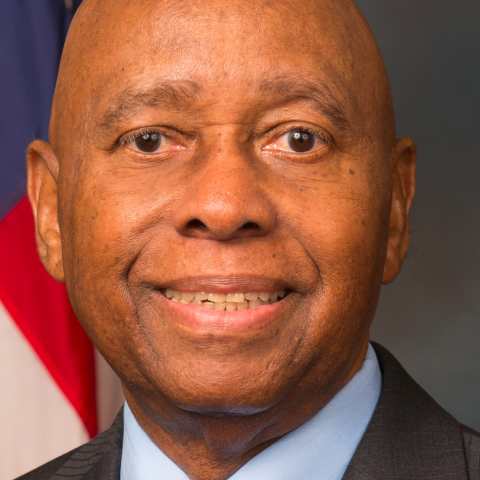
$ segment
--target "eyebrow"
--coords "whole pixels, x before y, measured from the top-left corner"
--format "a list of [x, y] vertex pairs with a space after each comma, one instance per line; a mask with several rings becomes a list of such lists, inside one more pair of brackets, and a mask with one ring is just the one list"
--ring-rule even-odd
[[298, 99], [306, 99], [315, 103], [321, 112], [331, 119], [335, 124], [341, 128], [350, 128], [350, 124], [346, 117], [344, 108], [340, 101], [333, 95], [328, 85], [322, 82], [315, 82], [303, 79], [299, 79], [287, 76], [280, 76], [265, 80], [260, 85], [260, 90], [266, 95], [279, 97], [279, 100], [286, 102]]
[[[145, 90], [139, 90], [130, 86], [126, 88], [113, 99], [103, 116], [99, 126], [103, 131], [108, 132], [127, 117], [131, 116], [146, 108], [163, 107], [173, 109], [187, 109], [199, 100], [203, 89], [199, 83], [187, 80], [176, 80], [162, 83], [152, 88]], [[299, 99], [304, 99], [314, 102], [322, 113], [329, 117], [339, 128], [351, 128], [340, 101], [335, 98], [327, 84], [310, 81], [287, 76], [280, 76], [260, 81], [259, 92], [282, 103]]]
[[109, 130], [128, 116], [134, 115], [145, 108], [154, 108], [162, 106], [168, 108], [174, 109], [180, 107], [184, 108], [194, 104], [200, 97], [202, 89], [199, 83], [186, 80], [176, 80], [178, 81], [164, 82], [147, 90], [139, 90], [132, 87], [127, 87], [113, 99], [103, 116], [100, 126], [103, 130]]

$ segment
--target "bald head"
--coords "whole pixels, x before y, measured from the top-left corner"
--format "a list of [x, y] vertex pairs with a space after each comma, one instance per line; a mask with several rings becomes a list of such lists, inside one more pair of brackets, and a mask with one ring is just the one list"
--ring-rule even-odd
[[128, 90], [135, 95], [158, 85], [181, 81], [191, 82], [200, 87], [214, 88], [217, 101], [221, 100], [224, 86], [238, 81], [250, 89], [259, 89], [266, 83], [280, 77], [287, 79], [306, 78], [319, 83], [319, 92], [337, 101], [350, 126], [361, 129], [373, 142], [385, 142], [391, 146], [395, 138], [393, 110], [387, 74], [375, 40], [363, 16], [352, 1], [306, 0], [293, 4], [289, 1], [255, 2], [214, 0], [201, 2], [157, 0], [142, 0], [138, 2], [86, 0], [77, 13], [69, 33], [62, 58], [53, 108], [50, 136], [54, 146], [59, 148], [70, 135], [83, 129], [86, 121], [99, 123], [102, 109], [120, 107], [115, 97]]

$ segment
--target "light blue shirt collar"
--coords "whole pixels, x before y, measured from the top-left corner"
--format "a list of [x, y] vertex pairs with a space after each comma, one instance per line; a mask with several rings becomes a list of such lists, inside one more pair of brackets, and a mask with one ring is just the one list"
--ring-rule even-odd
[[[376, 355], [370, 344], [365, 360], [361, 368], [345, 387], [320, 411], [306, 423], [283, 437], [251, 459], [229, 478], [229, 480], [289, 480], [297, 478], [304, 480], [341, 480], [348, 465], [365, 431], [375, 409], [381, 391], [381, 374]], [[188, 476], [152, 442], [137, 422], [126, 402], [124, 416], [124, 433], [120, 480], [189, 480]]]

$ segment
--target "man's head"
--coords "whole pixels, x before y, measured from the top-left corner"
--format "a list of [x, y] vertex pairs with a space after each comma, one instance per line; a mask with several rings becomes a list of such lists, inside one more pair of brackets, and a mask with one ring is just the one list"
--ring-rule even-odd
[[[408, 213], [414, 193], [415, 151], [410, 139], [395, 140], [395, 125], [387, 75], [373, 36], [356, 6], [348, 0], [256, 1], [87, 0], [79, 11], [67, 39], [54, 100], [49, 145], [34, 141], [29, 150], [29, 193], [36, 219], [38, 250], [47, 269], [58, 281], [65, 281], [75, 313], [93, 341], [122, 379], [129, 402], [167, 430], [174, 427], [165, 411], [218, 418], [234, 414], [270, 428], [263, 441], [283, 432], [272, 425], [280, 418], [293, 428], [324, 405], [351, 377], [363, 361], [381, 284], [396, 278], [408, 248]], [[183, 292], [232, 293], [287, 291], [280, 302], [239, 311], [218, 312], [201, 305], [184, 305], [165, 298], [165, 288]]]

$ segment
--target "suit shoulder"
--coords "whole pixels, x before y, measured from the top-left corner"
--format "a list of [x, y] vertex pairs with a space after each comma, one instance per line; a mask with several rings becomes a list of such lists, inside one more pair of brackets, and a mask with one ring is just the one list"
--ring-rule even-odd
[[465, 439], [465, 437], [470, 438], [480, 438], [480, 432], [478, 432], [475, 430], [465, 425], [461, 424], [460, 423], [462, 431]]
[[14, 480], [44, 480], [50, 479], [59, 468], [65, 463], [66, 463], [71, 456], [82, 448], [81, 446], [56, 458], [25, 474]]
[[464, 425], [461, 425], [463, 436], [465, 452], [470, 480], [480, 480], [480, 433]]
[[39, 467], [34, 470], [19, 477], [15, 480], [45, 480], [65, 478], [70, 478], [74, 477], [79, 480], [88, 474], [92, 478], [104, 480], [109, 480], [118, 479], [118, 475], [120, 467], [121, 456], [123, 437], [123, 407], [110, 428], [96, 437], [89, 442]]

